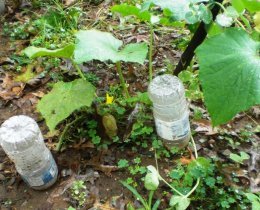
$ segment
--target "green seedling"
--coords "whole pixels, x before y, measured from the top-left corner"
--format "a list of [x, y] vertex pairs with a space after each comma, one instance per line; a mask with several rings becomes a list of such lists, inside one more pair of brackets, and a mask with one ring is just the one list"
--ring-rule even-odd
[[156, 18], [149, 13], [149, 11], [143, 11], [143, 10], [131, 5], [126, 4], [122, 4], [120, 5], [116, 5], [111, 8], [112, 13], [113, 12], [120, 13], [123, 17], [128, 16], [134, 16], [141, 21], [143, 21], [147, 23], [150, 29], [149, 51], [149, 80], [151, 83], [151, 81], [153, 77], [152, 58], [153, 52], [153, 42], [154, 38], [153, 23], [157, 22], [157, 18]]
[[[94, 99], [95, 93], [95, 87], [87, 81], [78, 64], [93, 60], [93, 59], [103, 61], [110, 60], [113, 62], [117, 63], [120, 80], [127, 96], [129, 96], [120, 66], [121, 66], [120, 61], [143, 63], [147, 53], [147, 47], [145, 43], [137, 44], [130, 44], [125, 46], [125, 48], [119, 51], [118, 48], [122, 46], [122, 41], [118, 40], [108, 33], [95, 30], [89, 30], [87, 31], [80, 31], [76, 33], [77, 43], [75, 44], [70, 44], [60, 49], [53, 50], [49, 50], [45, 48], [29, 47], [24, 50], [24, 53], [30, 58], [34, 58], [46, 56], [70, 59], [81, 78], [72, 82], [66, 83], [60, 82], [56, 84], [51, 92], [43, 97], [37, 107], [45, 119], [50, 130], [54, 130], [58, 123], [65, 119], [74, 111], [82, 107], [89, 107]], [[69, 103], [64, 103], [64, 101], [69, 100]], [[48, 106], [43, 106], [43, 103], [48, 104]], [[83, 93], [82, 97], [78, 95]], [[68, 87], [70, 91], [67, 91]]]
[[190, 100], [194, 101], [198, 100], [203, 99], [203, 95], [200, 86], [200, 84], [198, 76], [198, 71], [193, 72], [191, 68], [187, 70], [181, 72], [178, 76], [182, 81], [184, 84], [186, 88], [185, 94], [187, 98], [192, 99]]
[[[145, 177], [145, 179], [144, 184], [146, 189], [149, 191], [149, 195], [148, 200], [144, 199], [138, 192], [136, 189], [127, 183], [123, 181], [120, 182], [124, 185], [122, 186], [126, 187], [129, 191], [131, 191], [136, 198], [140, 201], [143, 206], [145, 210], [157, 210], [160, 204], [160, 200], [157, 200], [152, 207], [152, 201], [155, 190], [157, 189], [159, 185], [159, 181], [156, 175], [149, 171]], [[128, 204], [128, 209], [136, 209], [130, 204]]]
[[247, 160], [251, 157], [246, 153], [244, 152], [240, 152], [240, 155], [232, 153], [231, 153], [229, 157], [231, 158], [229, 159], [231, 159], [235, 162], [240, 163], [238, 164], [243, 164], [244, 159], [245, 160]]
[[71, 196], [74, 200], [78, 202], [78, 204], [80, 207], [84, 206], [85, 202], [86, 202], [86, 198], [87, 194], [86, 191], [86, 187], [84, 183], [84, 181], [80, 180], [76, 180], [75, 182], [74, 180], [72, 187], [70, 189]]
[[[199, 185], [200, 181], [200, 176], [197, 176], [197, 180], [195, 185], [194, 186], [191, 190], [184, 194], [182, 193], [165, 180], [159, 173], [157, 169], [153, 166], [151, 166], [151, 165], [147, 167], [147, 173], [144, 180], [144, 185], [146, 189], [150, 191], [148, 201], [143, 198], [137, 191], [137, 190], [125, 182], [121, 182], [126, 188], [130, 190], [133, 194], [142, 204], [145, 210], [149, 210], [156, 209], [158, 208], [160, 203], [158, 199], [152, 208], [152, 200], [154, 192], [158, 187], [160, 181], [164, 182], [173, 192], [177, 194], [172, 196], [169, 204], [172, 208], [176, 208], [178, 210], [183, 210], [187, 209], [190, 204], [190, 200], [189, 196], [196, 190]], [[205, 173], [205, 172], [204, 166], [208, 167], [208, 162], [202, 158], [198, 158], [195, 142], [194, 141], [192, 137], [192, 139], [193, 145], [195, 149], [195, 157], [197, 158], [190, 166], [190, 172], [191, 170], [196, 171], [193, 173], [197, 173], [201, 174]], [[204, 165], [202, 168], [201, 165]], [[156, 162], [157, 164], [157, 160], [156, 158]], [[158, 169], [158, 164], [157, 167]]]
[[120, 159], [118, 163], [118, 168], [126, 168], [130, 165], [129, 164], [128, 160], [124, 159]]

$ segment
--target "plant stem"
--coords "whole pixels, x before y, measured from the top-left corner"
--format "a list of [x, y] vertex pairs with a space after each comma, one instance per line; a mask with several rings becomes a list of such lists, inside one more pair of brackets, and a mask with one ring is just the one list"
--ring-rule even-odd
[[131, 97], [130, 96], [127, 88], [126, 85], [122, 72], [121, 66], [121, 62], [119, 60], [117, 63], [116, 61], [116, 66], [117, 72], [119, 75], [120, 82], [122, 86], [127, 98]]
[[[222, 4], [218, 2], [214, 2], [213, 4], [215, 4], [219, 6], [226, 14], [227, 12], [226, 8], [222, 5]], [[234, 18], [235, 22], [244, 30], [246, 31], [246, 29], [240, 21], [236, 18]]]
[[155, 156], [156, 168], [158, 172], [159, 170], [159, 169], [157, 157], [156, 148], [155, 150]]
[[150, 210], [152, 206], [152, 200], [154, 193], [154, 191], [150, 191], [149, 195], [148, 202], [149, 209], [147, 210]]
[[64, 140], [64, 137], [68, 130], [71, 126], [79, 121], [83, 118], [83, 116], [79, 116], [81, 117], [78, 117], [74, 120], [71, 122], [67, 124], [66, 125], [60, 137], [57, 145], [56, 148], [57, 151], [60, 151], [61, 148]]
[[198, 156], [196, 145], [192, 135], [191, 134], [191, 138], [194, 149], [195, 157], [197, 160]]
[[215, 1], [216, 2], [211, 3], [214, 4], [218, 5], [225, 13], [226, 11], [226, 10], [224, 6], [220, 3]]
[[[174, 191], [181, 196], [185, 197], [183, 196], [186, 196], [180, 192], [172, 186], [165, 180], [159, 175], [161, 181], [162, 180], [166, 185], [167, 185]], [[157, 173], [159, 174], [159, 172]]]
[[[189, 193], [185, 195], [187, 196], [184, 197], [189, 197], [196, 189], [200, 183], [200, 178], [198, 178], [196, 184], [195, 185]], [[191, 134], [191, 138], [194, 149], [195, 157], [197, 160], [198, 156], [196, 145], [194, 140]]]
[[74, 67], [77, 71], [79, 75], [82, 79], [86, 80], [86, 79], [80, 68], [76, 62], [71, 58], [72, 63]]
[[239, 15], [240, 18], [243, 22], [247, 28], [248, 31], [251, 32], [252, 32], [252, 28], [249, 22], [243, 15]]
[[150, 41], [149, 46], [149, 80], [151, 83], [153, 76], [153, 71], [152, 62], [153, 48], [154, 32], [152, 24], [150, 24], [150, 39], [149, 43]]
[[[184, 195], [172, 186], [165, 180], [163, 179], [159, 173], [158, 166], [156, 151], [155, 152], [155, 157], [157, 170], [160, 181], [161, 180], [167, 185], [174, 191], [181, 196], [185, 197], [189, 197], [196, 189], [200, 183], [200, 178], [198, 178], [196, 183], [195, 185], [190, 192], [185, 195]], [[194, 140], [192, 136], [191, 137], [192, 142], [194, 149], [195, 157], [197, 160], [198, 156], [196, 145]]]
[[241, 22], [237, 19], [235, 19], [235, 21], [242, 29], [246, 31], [246, 29]]
[[196, 189], [200, 183], [200, 178], [198, 178], [196, 184], [195, 185], [189, 193], [184, 196], [188, 198]]
[[159, 170], [157, 157], [156, 150], [155, 151], [155, 156], [156, 166], [159, 178], [159, 180], [161, 180], [167, 185], [174, 191], [178, 194], [182, 196], [184, 196], [184, 195], [172, 186], [165, 180], [163, 179], [159, 173]]

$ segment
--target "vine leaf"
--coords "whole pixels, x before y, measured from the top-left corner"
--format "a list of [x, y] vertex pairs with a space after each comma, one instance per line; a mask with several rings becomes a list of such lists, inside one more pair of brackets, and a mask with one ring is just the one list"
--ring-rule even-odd
[[94, 59], [96, 60], [103, 61], [111, 60], [114, 63], [119, 61], [132, 62], [136, 62], [142, 64], [144, 63], [148, 50], [147, 43], [140, 43], [130, 44], [126, 45], [123, 49], [119, 50], [119, 48], [123, 46], [123, 42], [117, 39], [111, 34], [106, 32], [102, 32], [97, 30], [86, 30], [84, 31], [79, 31], [76, 35], [78, 41], [77, 41], [74, 53], [74, 58], [77, 63], [80, 63], [90, 61]]
[[213, 125], [217, 125], [225, 123], [232, 119], [236, 114], [247, 109], [256, 104], [260, 104], [260, 56], [259, 58], [260, 43], [252, 40], [246, 32], [242, 30], [234, 28], [229, 28], [222, 33], [212, 37], [207, 40], [197, 48], [196, 53], [197, 54], [200, 66], [200, 74], [199, 74], [207, 108], [211, 116]]
[[210, 0], [158, 0], [151, 0], [145, 3], [147, 9], [149, 4], [154, 4], [161, 7], [163, 9], [167, 9], [172, 12], [172, 16], [177, 20], [182, 21], [180, 20], [185, 20], [188, 24], [193, 24], [202, 20], [204, 22], [207, 24], [212, 20], [212, 14], [208, 8], [203, 4], [199, 4], [197, 3], [207, 2]]
[[139, 20], [144, 21], [150, 22], [151, 18], [151, 16], [150, 12], [146, 11], [143, 11], [135, 6], [130, 5], [126, 4], [119, 4], [121, 5], [116, 5], [111, 8], [111, 11], [114, 12], [120, 13], [123, 17], [132, 15], [133, 16], [137, 17]]
[[246, 9], [251, 12], [255, 12], [260, 11], [260, 4], [259, 0], [232, 0], [232, 5], [239, 13], [243, 12], [244, 9]]
[[62, 58], [71, 58], [73, 54], [75, 46], [73, 45], [75, 44], [70, 44], [62, 48], [54, 50], [49, 50], [45, 48], [39, 48], [32, 46], [28, 47], [24, 50], [22, 51], [30, 58], [35, 58], [45, 56], [57, 57]]
[[94, 99], [95, 89], [92, 84], [82, 79], [77, 79], [73, 81], [65, 83], [66, 82], [57, 82], [54, 86], [51, 92], [44, 96], [40, 101], [37, 106], [37, 108], [45, 119], [47, 125], [52, 132], [58, 124], [63, 120], [67, 118], [72, 112], [83, 107], [89, 107]]

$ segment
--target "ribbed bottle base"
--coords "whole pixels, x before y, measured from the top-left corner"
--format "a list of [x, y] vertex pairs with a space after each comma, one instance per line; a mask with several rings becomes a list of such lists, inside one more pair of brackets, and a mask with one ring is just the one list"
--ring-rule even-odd
[[176, 147], [181, 149], [186, 147], [188, 144], [190, 140], [190, 134], [178, 140], [169, 140], [163, 139], [161, 138], [165, 147], [169, 149], [173, 148], [171, 147]]

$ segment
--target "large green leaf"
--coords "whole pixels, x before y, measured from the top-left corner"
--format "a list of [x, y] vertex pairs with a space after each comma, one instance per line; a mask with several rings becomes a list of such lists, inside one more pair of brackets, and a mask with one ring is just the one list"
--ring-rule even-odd
[[75, 49], [74, 56], [75, 62], [80, 63], [90, 61], [95, 59], [96, 60], [105, 61], [110, 60], [113, 62], [121, 61], [130, 62], [135, 62], [143, 64], [147, 54], [148, 50], [147, 44], [145, 43], [128, 44], [121, 50], [118, 49], [123, 45], [123, 42], [117, 39], [111, 34], [106, 32], [102, 32], [97, 30], [86, 30], [84, 31], [79, 31], [76, 35], [77, 39], [77, 43]]
[[74, 44], [70, 44], [62, 48], [54, 50], [49, 50], [45, 48], [39, 48], [32, 46], [28, 47], [23, 51], [29, 58], [33, 58], [45, 56], [59, 57], [62, 58], [71, 58], [73, 54], [74, 50]]
[[212, 119], [213, 125], [219, 125], [227, 122], [238, 113], [241, 111], [247, 110], [251, 106], [260, 103], [260, 59], [259, 55], [260, 43], [252, 40], [246, 32], [242, 30], [234, 28], [229, 28], [224, 32], [210, 38], [200, 45], [196, 51], [200, 66], [200, 78], [205, 98], [205, 102]]
[[151, 14], [147, 11], [143, 11], [135, 6], [130, 5], [126, 4], [122, 4], [120, 5], [116, 5], [111, 8], [112, 13], [113, 12], [117, 12], [120, 13], [123, 17], [128, 16], [135, 16], [142, 21], [146, 21], [150, 22], [151, 16]]
[[72, 112], [84, 106], [89, 107], [94, 99], [95, 89], [90, 83], [82, 79], [78, 79], [67, 83], [63, 82], [59, 82], [55, 84], [51, 92], [44, 96], [38, 104], [37, 108], [45, 119], [47, 125], [52, 132], [59, 123], [63, 120], [67, 118]]
[[240, 13], [245, 9], [246, 9], [251, 12], [256, 12], [260, 11], [260, 1], [258, 0], [232, 0], [232, 6]]

